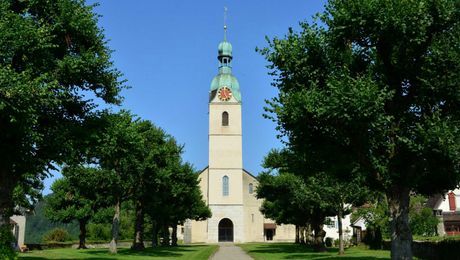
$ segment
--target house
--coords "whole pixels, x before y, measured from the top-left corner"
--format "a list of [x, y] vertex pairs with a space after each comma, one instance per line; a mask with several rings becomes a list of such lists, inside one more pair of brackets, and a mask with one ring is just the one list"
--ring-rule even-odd
[[460, 235], [460, 189], [456, 189], [450, 191], [443, 195], [439, 194], [430, 197], [427, 203], [427, 206], [433, 209], [434, 214], [437, 216], [440, 221], [437, 227], [437, 232], [439, 236], [448, 235]]
[[25, 216], [21, 215], [13, 215], [10, 219], [10, 223], [12, 226], [12, 230], [15, 240], [15, 248], [19, 249], [25, 247], [24, 240], [25, 242], [25, 234], [26, 220]]

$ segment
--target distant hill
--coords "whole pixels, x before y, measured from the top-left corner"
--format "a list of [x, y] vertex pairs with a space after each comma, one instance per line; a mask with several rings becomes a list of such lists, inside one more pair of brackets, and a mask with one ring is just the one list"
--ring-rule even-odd
[[25, 243], [43, 243], [42, 238], [44, 234], [51, 230], [55, 228], [63, 228], [67, 230], [73, 239], [78, 239], [79, 229], [77, 222], [67, 224], [57, 223], [51, 221], [47, 219], [45, 215], [44, 208], [46, 204], [46, 195], [42, 200], [37, 203], [35, 210], [30, 213], [26, 215]]

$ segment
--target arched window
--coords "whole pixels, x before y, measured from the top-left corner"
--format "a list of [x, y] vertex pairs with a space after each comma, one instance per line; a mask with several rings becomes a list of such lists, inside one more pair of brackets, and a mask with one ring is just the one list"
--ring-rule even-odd
[[223, 176], [222, 180], [223, 196], [228, 196], [229, 194], [229, 177], [227, 176]]
[[253, 185], [251, 182], [249, 185], [249, 194], [252, 194], [253, 192]]
[[229, 124], [229, 116], [228, 112], [224, 111], [222, 114], [222, 126], [228, 126]]

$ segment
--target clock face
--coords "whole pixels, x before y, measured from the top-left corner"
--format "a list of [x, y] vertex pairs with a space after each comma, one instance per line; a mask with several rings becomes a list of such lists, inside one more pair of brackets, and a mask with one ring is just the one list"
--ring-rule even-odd
[[228, 87], [224, 86], [225, 87], [220, 88], [218, 92], [218, 98], [222, 101], [228, 101], [230, 100], [232, 96], [232, 92], [231, 91]]

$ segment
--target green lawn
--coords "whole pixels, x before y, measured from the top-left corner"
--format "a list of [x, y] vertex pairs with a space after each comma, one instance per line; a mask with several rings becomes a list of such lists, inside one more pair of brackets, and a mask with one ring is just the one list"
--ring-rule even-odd
[[108, 253], [108, 249], [94, 249], [80, 250], [68, 248], [62, 249], [36, 250], [29, 252], [20, 254], [18, 259], [29, 260], [62, 259], [87, 259], [96, 260], [111, 259], [130, 260], [153, 259], [185, 259], [189, 260], [198, 259], [207, 259], [218, 249], [218, 245], [181, 245], [177, 247], [170, 247], [148, 248], [143, 251], [134, 251], [127, 248], [120, 248], [117, 255], [112, 255]]
[[342, 259], [340, 260], [349, 259], [357, 260], [366, 259], [390, 259], [390, 251], [378, 250], [369, 250], [364, 247], [353, 247], [345, 250], [345, 256], [338, 256], [338, 248], [328, 248], [328, 252], [315, 252], [310, 248], [306, 246], [289, 243], [248, 243], [238, 245], [256, 260], [294, 259]]

